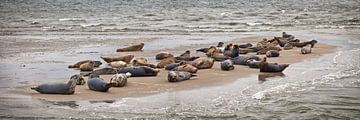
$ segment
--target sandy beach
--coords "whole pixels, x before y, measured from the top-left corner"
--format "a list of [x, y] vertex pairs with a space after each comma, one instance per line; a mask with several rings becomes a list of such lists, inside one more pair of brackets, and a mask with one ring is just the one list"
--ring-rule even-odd
[[[219, 62], [215, 62], [215, 63], [212, 69], [199, 70], [197, 73], [198, 77], [185, 81], [174, 83], [169, 83], [167, 80], [167, 70], [161, 69], [160, 73], [155, 77], [132, 77], [128, 79], [128, 84], [124, 87], [116, 88], [112, 88], [107, 92], [97, 92], [89, 90], [86, 84], [77, 86], [75, 94], [71, 95], [56, 95], [40, 94], [35, 91], [30, 90], [30, 86], [21, 87], [12, 92], [19, 94], [28, 95], [36, 99], [43, 99], [51, 101], [69, 101], [90, 100], [94, 101], [99, 100], [116, 100], [127, 97], [132, 97], [141, 96], [173, 91], [178, 90], [193, 89], [210, 86], [217, 86], [231, 82], [235, 80], [253, 75], [264, 74], [259, 72], [259, 69], [254, 69], [247, 67], [249, 66], [236, 65], [235, 70], [229, 71], [221, 71]], [[275, 57], [267, 59], [269, 62], [273, 62], [291, 64], [304, 61], [304, 60], [315, 59], [325, 54], [331, 53], [335, 51], [337, 47], [320, 43], [313, 48], [312, 54], [308, 54], [304, 55], [300, 53], [300, 48], [294, 48], [290, 50], [282, 50], [280, 57]], [[166, 50], [169, 52], [174, 53], [177, 55], [188, 49], [192, 51], [192, 55], [206, 57], [203, 53], [196, 53], [195, 50], [199, 47], [206, 47], [206, 45], [199, 45], [201, 46], [181, 47]], [[253, 44], [262, 39], [264, 37], [258, 36], [251, 36], [253, 37], [236, 38], [225, 43], [245, 43], [249, 42]], [[155, 55], [156, 52], [152, 51], [145, 51], [141, 52], [135, 52], [137, 55], [135, 58], [139, 56], [147, 56], [151, 57], [150, 53], [151, 54]], [[104, 75], [100, 76], [105, 80], [109, 81], [111, 75]], [[122, 54], [133, 54], [134, 52], [125, 52], [127, 53], [119, 53]], [[286, 69], [292, 69], [291, 65]], [[156, 61], [151, 61], [151, 63], [156, 63]], [[266, 55], [258, 55], [263, 57]], [[273, 73], [265, 73], [268, 74], [275, 74]], [[64, 80], [65, 83], [68, 80]], [[256, 54], [254, 53], [248, 53], [251, 54]]]

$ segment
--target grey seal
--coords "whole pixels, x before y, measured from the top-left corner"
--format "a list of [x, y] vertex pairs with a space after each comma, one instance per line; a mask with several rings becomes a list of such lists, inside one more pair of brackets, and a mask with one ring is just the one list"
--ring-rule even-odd
[[88, 79], [87, 82], [89, 89], [92, 90], [102, 92], [106, 92], [110, 89], [109, 88], [117, 86], [116, 85], [116, 83], [106, 83], [103, 79], [98, 76], [100, 75], [92, 74], [91, 74]]
[[234, 69], [234, 65], [232, 61], [230, 60], [226, 60], [220, 63], [221, 70], [227, 71], [232, 70]]
[[177, 82], [181, 81], [188, 80], [192, 77], [196, 76], [196, 75], [189, 72], [183, 71], [169, 71], [168, 74], [168, 81], [171, 82]]
[[63, 83], [49, 84], [42, 84], [38, 86], [34, 87], [31, 87], [31, 89], [43, 94], [74, 94], [76, 85], [82, 78], [80, 75], [73, 75], [67, 83]]
[[260, 72], [281, 72], [286, 69], [289, 65], [290, 64], [281, 64], [273, 63], [269, 63], [266, 61], [266, 57], [260, 62], [259, 66], [260, 70]]
[[131, 76], [134, 77], [150, 76], [157, 76], [157, 75], [160, 70], [145, 66], [137, 66], [135, 67], [130, 67], [120, 68], [118, 69], [118, 73], [129, 73], [127, 72], [131, 73]]

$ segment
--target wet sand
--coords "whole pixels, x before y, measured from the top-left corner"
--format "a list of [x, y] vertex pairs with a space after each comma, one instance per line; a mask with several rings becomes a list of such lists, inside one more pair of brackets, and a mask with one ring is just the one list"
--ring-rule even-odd
[[[198, 77], [185, 81], [174, 83], [169, 83], [167, 80], [167, 71], [163, 69], [160, 72], [156, 77], [132, 77], [128, 79], [128, 83], [125, 87], [115, 88], [110, 88], [109, 92], [104, 93], [102, 92], [97, 92], [89, 90], [86, 84], [84, 85], [77, 86], [75, 94], [71, 95], [58, 95], [40, 94], [35, 91], [30, 90], [30, 86], [19, 87], [11, 92], [14, 93], [29, 96], [36, 99], [42, 99], [52, 101], [77, 101], [90, 100], [94, 101], [101, 100], [116, 100], [127, 97], [133, 97], [149, 95], [165, 92], [180, 90], [193, 89], [212, 86], [217, 86], [232, 82], [241, 78], [247, 77], [251, 75], [255, 75], [260, 73], [258, 69], [253, 69], [246, 66], [238, 65], [235, 66], [235, 70], [229, 71], [222, 71], [220, 68], [219, 62], [215, 62], [215, 63], [212, 69], [199, 70], [197, 73]], [[304, 55], [300, 53], [300, 48], [294, 48], [290, 50], [282, 50], [280, 53], [280, 57], [268, 58], [269, 63], [270, 62], [286, 63], [291, 64], [296, 63], [311, 59], [315, 59], [325, 54], [331, 53], [337, 51], [335, 46], [328, 45], [321, 43], [317, 43], [313, 49], [311, 54]], [[167, 51], [171, 51], [175, 55], [182, 53], [185, 49], [189, 49], [194, 52], [196, 48], [204, 47], [208, 47], [208, 44], [204, 44], [202, 45], [193, 45], [190, 47], [186, 47], [182, 46], [172, 49], [167, 49]], [[245, 43], [249, 42], [254, 43], [258, 41], [263, 37], [253, 36], [242, 38], [234, 39], [225, 43]], [[154, 56], [158, 51], [149, 51], [145, 53], [135, 53], [147, 57]], [[192, 52], [192, 55], [204, 57], [206, 56], [202, 53], [198, 53]], [[111, 75], [103, 75], [102, 78], [106, 80], [110, 79]], [[156, 61], [150, 61], [150, 63], [156, 63]], [[292, 69], [291, 65], [286, 69]], [[65, 83], [68, 80], [64, 80]], [[130, 53], [124, 53], [127, 54], [132, 54]]]

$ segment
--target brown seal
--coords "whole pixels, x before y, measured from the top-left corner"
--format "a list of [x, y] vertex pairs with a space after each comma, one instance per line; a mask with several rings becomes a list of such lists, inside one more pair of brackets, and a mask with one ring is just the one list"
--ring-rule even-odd
[[145, 66], [153, 68], [156, 68], [156, 65], [151, 64], [147, 63], [147, 61], [145, 58], [146, 61], [144, 61], [141, 59], [136, 59], [134, 60], [133, 61], [133, 66]]
[[130, 46], [123, 48], [121, 48], [117, 49], [117, 52], [121, 52], [134, 51], [141, 51], [144, 46], [144, 43], [139, 43], [141, 44], [138, 44]]
[[215, 61], [214, 59], [210, 58], [199, 58], [195, 60], [190, 64], [193, 66], [199, 69], [211, 69]]
[[177, 67], [171, 70], [176, 71], [186, 71], [192, 73], [196, 73], [198, 69], [195, 67], [189, 64], [184, 64], [186, 65], [182, 65]]
[[170, 57], [162, 60], [157, 64], [157, 68], [163, 68], [167, 65], [173, 63], [175, 63], [175, 57]]
[[100, 61], [86, 60], [82, 60], [84, 61], [80, 61], [72, 65], [69, 65], [68, 68], [79, 68], [81, 64], [82, 64], [92, 61], [94, 62], [94, 67], [99, 67], [102, 63]]
[[289, 42], [290, 44], [296, 47], [303, 47], [309, 44], [310, 44], [312, 49], [314, 46], [318, 41], [316, 40], [310, 40], [312, 41], [300, 42]]
[[115, 61], [123, 61], [127, 63], [129, 63], [134, 57], [134, 55], [127, 55], [123, 56], [101, 56], [102, 59], [108, 63]]
[[269, 63], [267, 61], [265, 56], [264, 58], [259, 64], [260, 72], [281, 72], [286, 69], [289, 65], [290, 64], [285, 64]]
[[180, 55], [176, 57], [175, 56], [176, 60], [177, 60], [192, 61], [200, 57], [192, 56], [190, 55], [190, 51], [188, 50], [186, 51], [184, 52], [186, 53], [183, 53]]
[[81, 71], [92, 71], [94, 68], [94, 62], [92, 61], [89, 62], [81, 64], [79, 68], [80, 68]]
[[281, 48], [279, 47], [273, 46], [269, 45], [271, 46], [267, 46], [267, 47], [262, 49], [258, 51], [257, 50], [257, 54], [266, 54], [266, 52], [270, 50], [274, 50], [281, 51]]
[[161, 60], [171, 57], [175, 57], [173, 55], [168, 52], [161, 52], [159, 53], [155, 56], [156, 60]]

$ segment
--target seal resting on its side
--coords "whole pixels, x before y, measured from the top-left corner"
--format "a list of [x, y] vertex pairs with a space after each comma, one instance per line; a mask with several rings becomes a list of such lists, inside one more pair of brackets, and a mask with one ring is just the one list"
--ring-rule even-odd
[[234, 69], [234, 65], [232, 61], [230, 60], [226, 60], [220, 63], [221, 70], [227, 71], [232, 70]]
[[155, 56], [156, 60], [162, 60], [167, 58], [174, 57], [173, 55], [168, 52], [161, 52], [159, 53]]
[[146, 67], [156, 68], [156, 65], [151, 64], [147, 63], [147, 60], [146, 62], [142, 61], [144, 62], [139, 62], [139, 61], [135, 59], [134, 61], [133, 59], [133, 66], [148, 66]]
[[181, 81], [188, 80], [192, 77], [197, 76], [189, 72], [183, 71], [169, 71], [168, 74], [168, 81], [171, 82], [177, 82]]
[[159, 69], [155, 69], [150, 67], [144, 66], [139, 66], [135, 67], [130, 67], [120, 68], [118, 69], [118, 73], [129, 73], [127, 72], [131, 73], [131, 76], [134, 77], [150, 76], [157, 76], [158, 72], [160, 71]]
[[159, 68], [163, 68], [167, 65], [173, 63], [175, 63], [175, 57], [171, 57], [164, 59], [159, 62], [156, 67]]
[[130, 46], [123, 48], [121, 48], [117, 49], [117, 52], [121, 52], [134, 51], [141, 51], [144, 46], [144, 43], [139, 43], [141, 44], [138, 44]]
[[278, 57], [280, 55], [279, 51], [275, 50], [270, 50], [266, 52], [266, 56], [269, 57]]
[[165, 70], [171, 70], [179, 66], [184, 65], [187, 63], [185, 62], [181, 62], [177, 63], [174, 63], [168, 64], [165, 66]]
[[285, 64], [269, 63], [267, 61], [265, 56], [262, 61], [261, 61], [259, 65], [260, 71], [261, 72], [281, 72], [286, 69], [289, 65], [290, 64]]
[[183, 53], [180, 55], [176, 57], [175, 56], [176, 60], [177, 60], [192, 61], [200, 57], [190, 56], [190, 51], [188, 50], [186, 51], [184, 52], [186, 53]]
[[134, 55], [127, 55], [123, 56], [101, 56], [102, 59], [108, 63], [115, 61], [123, 61], [127, 63], [129, 63], [134, 57]]
[[114, 62], [110, 62], [109, 65], [110, 66], [113, 68], [120, 68], [128, 66], [127, 65], [127, 63], [123, 61], [112, 61]]
[[97, 69], [89, 73], [84, 74], [84, 76], [89, 76], [90, 74], [103, 75], [116, 74], [117, 73], [117, 69], [115, 68], [99, 68], [101, 69]]
[[43, 94], [74, 94], [76, 85], [79, 80], [80, 82], [81, 76], [79, 75], [73, 75], [68, 82], [68, 83], [49, 84], [42, 84], [38, 86], [34, 87], [31, 87], [31, 89]]
[[190, 64], [193, 66], [197, 68], [198, 69], [211, 69], [215, 61], [214, 59], [210, 58], [199, 58], [195, 60]]
[[310, 54], [312, 50], [311, 46], [309, 45], [306, 46], [301, 48], [301, 53], [304, 54]]
[[296, 47], [303, 47], [309, 44], [311, 45], [311, 47], [312, 49], [317, 42], [317, 40], [310, 40], [312, 41], [300, 42], [289, 42], [290, 44]]
[[110, 87], [115, 87], [116, 85], [116, 83], [106, 83], [103, 79], [98, 76], [100, 75], [92, 74], [91, 74], [88, 79], [87, 81], [88, 87], [91, 90], [102, 92], [106, 92], [108, 91]]
[[81, 71], [92, 71], [94, 68], [94, 64], [96, 64], [92, 61], [89, 62], [81, 64], [79, 68], [80, 68]]
[[171, 70], [176, 71], [185, 71], [193, 73], [196, 73], [198, 69], [195, 67], [189, 64], [184, 64], [186, 65], [182, 65], [177, 67]]
[[293, 48], [293, 47], [290, 43], [286, 43], [283, 48], [285, 50], [289, 50]]
[[72, 65], [69, 65], [68, 68], [79, 68], [81, 64], [87, 63], [91, 61], [95, 62], [94, 63], [94, 67], [99, 67], [102, 63], [100, 61], [86, 60], [82, 60], [84, 61], [80, 61]]
[[241, 55], [237, 57], [231, 59], [235, 65], [246, 65], [247, 60], [251, 59], [260, 60], [261, 58], [255, 55]]
[[259, 65], [261, 61], [260, 61], [253, 59], [249, 59], [251, 60], [247, 60], [246, 65], [250, 67], [251, 68], [259, 68]]
[[116, 84], [115, 87], [122, 87], [126, 85], [127, 83], [127, 77], [128, 79], [131, 75], [131, 73], [126, 73], [124, 74], [120, 73], [122, 74], [116, 73], [118, 74], [113, 75], [110, 80], [110, 83], [114, 83]]

